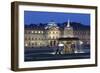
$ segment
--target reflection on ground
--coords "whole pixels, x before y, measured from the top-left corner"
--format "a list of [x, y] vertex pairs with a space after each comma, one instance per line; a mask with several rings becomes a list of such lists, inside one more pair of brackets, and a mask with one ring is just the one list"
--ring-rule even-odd
[[60, 48], [58, 47], [34, 47], [32, 48], [25, 48], [24, 55], [24, 60], [25, 62], [30, 61], [37, 61], [50, 60], [58, 60], [71, 59], [85, 59], [90, 58], [90, 48], [88, 47], [87, 49], [86, 47], [82, 50], [85, 52], [78, 52], [74, 53], [76, 52], [72, 53], [64, 54], [63, 51], [59, 52], [57, 52], [57, 48]]

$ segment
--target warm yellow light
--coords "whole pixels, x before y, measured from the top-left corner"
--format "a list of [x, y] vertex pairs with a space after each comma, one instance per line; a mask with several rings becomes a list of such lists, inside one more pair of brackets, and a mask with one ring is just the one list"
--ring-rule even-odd
[[31, 32], [34, 33], [34, 31]]
[[39, 30], [38, 33], [41, 33]]
[[26, 46], [28, 46], [27, 42], [25, 45]]

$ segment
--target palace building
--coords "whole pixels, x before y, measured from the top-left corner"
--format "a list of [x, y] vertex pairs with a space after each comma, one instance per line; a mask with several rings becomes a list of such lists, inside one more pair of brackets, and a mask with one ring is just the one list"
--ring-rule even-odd
[[[61, 42], [65, 44], [71, 43], [69, 42], [71, 41], [69, 40], [74, 41], [74, 44], [75, 43], [79, 43], [75, 41], [78, 41], [76, 40], [81, 41], [81, 44], [86, 44], [90, 45], [90, 28], [86, 26], [82, 25], [84, 26], [80, 26], [76, 25], [75, 27], [73, 26], [71, 26], [69, 19], [65, 27], [61, 28], [54, 22], [53, 21], [48, 23], [47, 26], [43, 27], [33, 27], [25, 28], [24, 37], [24, 41], [25, 47], [40, 47], [45, 46], [43, 47], [48, 46], [57, 46], [59, 42]], [[71, 42], [72, 44], [73, 44], [73, 42]], [[72, 46], [70, 44], [68, 45]]]

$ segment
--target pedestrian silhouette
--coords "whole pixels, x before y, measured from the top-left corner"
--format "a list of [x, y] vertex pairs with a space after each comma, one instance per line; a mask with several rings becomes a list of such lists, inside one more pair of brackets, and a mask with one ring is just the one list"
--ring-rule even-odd
[[62, 53], [64, 46], [62, 43], [58, 43], [58, 46], [56, 50], [56, 54], [62, 54]]

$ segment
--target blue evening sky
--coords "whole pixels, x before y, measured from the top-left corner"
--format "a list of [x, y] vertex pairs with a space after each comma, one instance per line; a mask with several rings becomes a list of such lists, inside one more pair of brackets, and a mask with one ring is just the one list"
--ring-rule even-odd
[[24, 23], [28, 25], [33, 24], [43, 23], [47, 23], [53, 20], [54, 22], [59, 23], [67, 22], [69, 18], [70, 22], [76, 22], [80, 23], [84, 25], [90, 25], [90, 14], [86, 14], [76, 13], [68, 13], [54, 12], [46, 12], [32, 11], [24, 11]]

